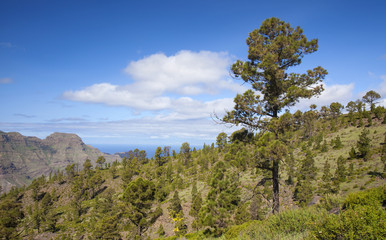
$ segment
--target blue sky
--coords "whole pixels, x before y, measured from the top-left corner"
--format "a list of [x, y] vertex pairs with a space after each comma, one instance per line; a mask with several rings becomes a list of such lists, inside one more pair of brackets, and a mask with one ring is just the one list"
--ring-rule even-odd
[[247, 49], [245, 42], [249, 32], [259, 27], [263, 20], [270, 17], [277, 17], [295, 26], [302, 27], [307, 38], [319, 38], [319, 51], [305, 57], [302, 64], [291, 71], [302, 72], [320, 65], [330, 72], [325, 81], [325, 93], [318, 98], [300, 102], [294, 109], [305, 110], [312, 102], [320, 106], [336, 101], [343, 103], [361, 98], [367, 90], [375, 90], [386, 97], [386, 2], [381, 0], [357, 1], [248, 1], [242, 0], [148, 1], [45, 1], [1, 0], [0, 5], [0, 131], [18, 131], [25, 135], [36, 136], [43, 138], [53, 132], [66, 132], [79, 134], [88, 144], [177, 145], [187, 141], [194, 145], [213, 142], [220, 131], [230, 133], [236, 129], [215, 124], [210, 117], [211, 113], [223, 114], [224, 109], [232, 110], [233, 96], [246, 90], [246, 86], [229, 76], [230, 65], [237, 59], [246, 59]]

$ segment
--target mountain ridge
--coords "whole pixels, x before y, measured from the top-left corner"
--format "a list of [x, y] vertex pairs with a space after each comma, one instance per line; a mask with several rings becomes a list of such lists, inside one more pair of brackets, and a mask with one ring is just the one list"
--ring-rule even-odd
[[36, 177], [43, 175], [48, 175], [59, 170], [63, 170], [67, 165], [75, 163], [81, 166], [86, 159], [90, 159], [92, 163], [95, 163], [97, 158], [101, 156], [105, 157], [106, 162], [111, 162], [122, 158], [117, 155], [112, 155], [104, 153], [93, 147], [84, 143], [78, 135], [71, 133], [63, 133], [55, 132], [43, 139], [32, 136], [24, 136], [17, 132], [6, 132], [0, 131], [0, 184], [3, 190], [7, 191], [13, 186], [20, 186], [28, 184]]

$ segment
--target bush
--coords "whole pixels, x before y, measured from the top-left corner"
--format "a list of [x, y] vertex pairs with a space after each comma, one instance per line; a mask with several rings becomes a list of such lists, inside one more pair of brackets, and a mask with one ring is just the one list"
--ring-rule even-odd
[[364, 206], [359, 205], [354, 209], [349, 209], [339, 215], [330, 215], [314, 227], [310, 235], [309, 239], [381, 239], [386, 239], [386, 214], [382, 207], [366, 205]]
[[343, 206], [344, 209], [349, 208], [354, 208], [359, 205], [362, 206], [368, 205], [373, 206], [381, 206], [383, 202], [386, 198], [386, 186], [381, 186], [381, 187], [370, 189], [366, 191], [349, 194], [347, 198], [345, 200]]
[[235, 225], [229, 228], [227, 232], [225, 234], [226, 239], [238, 239], [239, 236], [241, 232], [245, 231], [249, 225], [250, 226], [252, 224], [259, 224], [260, 221], [250, 221], [240, 225]]
[[299, 233], [304, 232], [322, 215], [326, 212], [313, 208], [301, 208], [299, 209], [284, 211], [279, 214], [275, 215], [271, 217], [267, 220], [270, 228], [274, 232], [278, 232], [287, 234], [294, 233]]
[[309, 237], [309, 239], [386, 239], [386, 213], [382, 206], [382, 205], [385, 198], [386, 186], [380, 187], [361, 192], [353, 193], [346, 198], [343, 205], [343, 212], [338, 215], [331, 214], [317, 223], [313, 228]]
[[336, 194], [326, 194], [321, 200], [319, 205], [317, 206], [324, 209], [328, 211], [331, 211], [332, 209], [341, 208], [343, 201], [342, 197]]
[[252, 221], [236, 226], [229, 228], [225, 235], [226, 239], [297, 239], [303, 239], [307, 234], [310, 228], [315, 224], [317, 220], [327, 215], [326, 211], [314, 208], [300, 208], [302, 209], [289, 210], [283, 211], [276, 215], [274, 215], [263, 221]]

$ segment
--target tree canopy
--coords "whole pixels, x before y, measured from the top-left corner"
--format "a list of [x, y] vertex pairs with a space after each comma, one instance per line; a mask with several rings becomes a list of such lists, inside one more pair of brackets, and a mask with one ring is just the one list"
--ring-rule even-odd
[[[302, 74], [297, 73], [287, 72], [289, 68], [299, 65], [305, 55], [315, 52], [318, 48], [318, 39], [308, 40], [299, 26], [292, 28], [290, 24], [274, 17], [264, 20], [259, 29], [253, 30], [249, 35], [246, 41], [248, 48], [248, 61], [237, 60], [232, 66], [231, 70], [236, 78], [241, 78], [244, 82], [249, 84], [251, 88], [243, 94], [239, 94], [234, 98], [235, 105], [233, 110], [227, 112], [222, 121], [228, 123], [245, 126], [249, 129], [256, 130], [267, 130], [268, 124], [273, 120], [278, 119], [279, 114], [284, 108], [288, 108], [294, 105], [302, 98], [309, 98], [319, 95], [323, 90], [322, 81], [328, 72], [319, 66]], [[278, 175], [280, 159], [271, 159], [271, 167], [264, 166], [272, 171], [274, 207], [272, 212], [279, 212], [279, 194]], [[279, 130], [275, 131], [276, 138], [279, 138], [278, 134], [283, 131]], [[279, 127], [281, 124], [272, 124]]]
[[374, 108], [375, 103], [378, 103], [375, 101], [381, 98], [381, 95], [378, 93], [372, 90], [369, 91], [364, 95], [362, 99], [364, 100], [362, 101], [369, 104], [372, 111], [373, 111], [375, 107]]
[[[277, 18], [271, 18], [264, 20], [260, 28], [252, 31], [247, 39], [247, 44], [249, 47], [247, 61], [237, 60], [232, 66], [231, 70], [235, 77], [239, 77], [245, 82], [250, 84], [253, 91], [249, 90], [243, 95], [238, 95], [235, 99], [236, 106], [234, 111], [228, 113], [226, 120], [236, 123], [243, 123], [242, 111], [250, 113], [245, 119], [247, 127], [256, 126], [251, 117], [262, 115], [278, 118], [278, 114], [283, 108], [292, 106], [302, 98], [308, 98], [320, 94], [323, 90], [321, 83], [328, 71], [319, 66], [302, 74], [294, 73], [287, 73], [288, 68], [299, 65], [303, 57], [308, 54], [315, 52], [318, 48], [318, 39], [313, 39], [308, 41], [302, 30], [299, 26], [294, 29], [289, 24]], [[253, 93], [260, 92], [262, 97]], [[248, 108], [245, 103], [250, 103]]]

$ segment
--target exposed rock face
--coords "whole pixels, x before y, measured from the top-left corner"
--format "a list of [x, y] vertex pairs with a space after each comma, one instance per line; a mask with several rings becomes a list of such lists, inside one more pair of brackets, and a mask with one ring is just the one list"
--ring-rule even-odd
[[4, 191], [8, 191], [12, 186], [20, 186], [31, 183], [32, 179], [43, 174], [47, 175], [51, 172], [64, 169], [69, 164], [78, 163], [81, 168], [84, 161], [88, 158], [92, 161], [94, 166], [98, 156], [104, 156], [107, 162], [111, 162], [117, 159], [122, 159], [117, 155], [109, 155], [101, 152], [97, 149], [83, 143], [80, 137], [74, 134], [60, 133], [54, 133], [43, 140], [35, 137], [25, 137], [19, 133], [13, 132], [6, 133], [0, 131], [0, 184]]

